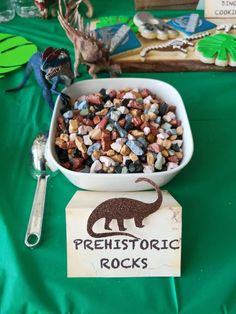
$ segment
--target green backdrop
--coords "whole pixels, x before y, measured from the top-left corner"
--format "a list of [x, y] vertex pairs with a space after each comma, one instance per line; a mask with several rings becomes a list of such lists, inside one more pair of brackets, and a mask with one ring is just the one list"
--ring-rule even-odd
[[[36, 184], [29, 171], [30, 149], [34, 137], [41, 131], [48, 130], [52, 113], [44, 100], [33, 76], [22, 91], [5, 94], [4, 90], [17, 85], [23, 77], [22, 68], [0, 79], [0, 166], [1, 181], [0, 204], [0, 314], [67, 313], [83, 314], [158, 313], [176, 313], [201, 314], [236, 313], [236, 195], [235, 191], [236, 163], [235, 159], [236, 149], [235, 123], [236, 119], [236, 74], [215, 72], [203, 73], [123, 73], [121, 77], [143, 77], [160, 79], [173, 85], [181, 94], [185, 103], [193, 134], [195, 148], [193, 158], [186, 168], [165, 187], [183, 207], [182, 278], [123, 278], [67, 279], [66, 274], [66, 244], [65, 207], [77, 189], [61, 173], [48, 182], [42, 240], [41, 244], [36, 250], [30, 250], [24, 246], [24, 238]], [[50, 20], [26, 19], [16, 17], [13, 21], [0, 25], [0, 32], [22, 35], [37, 44], [39, 51], [51, 46], [68, 48], [73, 57], [73, 47], [55, 18]], [[123, 0], [117, 1], [93, 0], [95, 16], [127, 14], [132, 16], [135, 12], [133, 1]], [[184, 12], [161, 12], [160, 16], [173, 16]], [[84, 69], [82, 75], [78, 80], [89, 78]]]

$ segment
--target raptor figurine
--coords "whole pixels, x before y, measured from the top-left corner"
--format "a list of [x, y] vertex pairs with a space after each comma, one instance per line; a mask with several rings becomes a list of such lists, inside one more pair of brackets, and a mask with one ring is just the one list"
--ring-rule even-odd
[[96, 78], [96, 74], [101, 71], [108, 71], [111, 76], [116, 76], [117, 73], [120, 73], [120, 68], [117, 64], [111, 64], [109, 48], [102, 41], [97, 39], [95, 32], [90, 30], [90, 24], [84, 25], [83, 19], [78, 12], [78, 8], [81, 0], [74, 2], [74, 0], [63, 0], [63, 5], [61, 0], [59, 0], [59, 6], [58, 19], [62, 27], [65, 31], [68, 37], [73, 44], [74, 48], [74, 55], [75, 59], [74, 68], [74, 75], [75, 77], [79, 75], [78, 69], [79, 63], [87, 65], [89, 69], [88, 72], [93, 78]]
[[34, 71], [35, 77], [38, 84], [42, 89], [43, 95], [50, 108], [53, 109], [54, 107], [53, 94], [60, 96], [64, 104], [68, 104], [70, 100], [70, 97], [64, 93], [58, 91], [58, 85], [61, 83], [68, 87], [73, 81], [74, 76], [71, 64], [71, 61], [69, 53], [66, 49], [62, 48], [57, 48], [49, 47], [43, 52], [37, 52], [33, 54], [28, 63], [26, 67], [24, 78], [22, 82], [16, 87], [11, 89], [8, 89], [7, 92], [20, 90], [24, 86], [28, 80], [32, 71]]

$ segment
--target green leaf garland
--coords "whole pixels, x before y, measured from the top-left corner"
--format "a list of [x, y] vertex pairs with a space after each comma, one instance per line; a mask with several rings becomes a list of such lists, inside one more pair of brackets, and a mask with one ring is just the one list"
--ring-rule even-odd
[[37, 50], [37, 46], [23, 37], [16, 35], [10, 34], [0, 33], [0, 78], [9, 72], [17, 69], [23, 65], [23, 64], [27, 63], [30, 58]]

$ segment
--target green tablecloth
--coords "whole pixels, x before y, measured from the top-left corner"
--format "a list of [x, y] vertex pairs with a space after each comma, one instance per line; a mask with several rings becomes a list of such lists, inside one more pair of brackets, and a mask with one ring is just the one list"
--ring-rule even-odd
[[[168, 82], [178, 89], [183, 98], [191, 124], [195, 147], [194, 155], [189, 165], [165, 187], [183, 206], [182, 278], [164, 278], [68, 279], [66, 275], [66, 244], [65, 207], [77, 189], [61, 173], [49, 181], [46, 199], [45, 216], [41, 246], [34, 250], [27, 249], [23, 243], [36, 183], [29, 173], [29, 153], [32, 141], [39, 132], [48, 129], [50, 124], [51, 112], [32, 76], [23, 90], [6, 95], [3, 90], [17, 85], [22, 80], [23, 68], [8, 75], [0, 80], [1, 191], [0, 196], [0, 314], [29, 313], [79, 313], [88, 314], [99, 313], [104, 314], [117, 313], [178, 313], [199, 314], [236, 313], [236, 198], [235, 187], [236, 165], [235, 159], [236, 149], [235, 123], [236, 119], [236, 73], [123, 73], [121, 77], [138, 77], [155, 78]], [[66, 47], [73, 54], [73, 48], [56, 19], [46, 21], [35, 19], [23, 19], [16, 17], [13, 21], [0, 25], [0, 32], [19, 34], [33, 41], [41, 51], [49, 46]], [[95, 16], [125, 14], [134, 15], [134, 1], [120, 1], [94, 0]], [[83, 73], [81, 79], [87, 79], [88, 75]], [[179, 12], [168, 12], [173, 15]]]

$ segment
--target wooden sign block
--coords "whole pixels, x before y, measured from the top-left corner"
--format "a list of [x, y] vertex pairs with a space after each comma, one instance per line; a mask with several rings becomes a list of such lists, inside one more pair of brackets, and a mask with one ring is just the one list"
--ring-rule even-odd
[[[155, 202], [158, 194], [154, 191], [138, 192], [99, 192], [77, 191], [69, 203], [66, 209], [67, 247], [67, 271], [68, 277], [130, 277], [153, 276], [180, 276], [181, 246], [182, 208], [167, 191], [163, 191], [163, 201], [161, 207], [143, 219], [143, 227], [137, 227], [135, 224], [135, 219], [125, 219], [123, 222], [126, 229], [120, 232], [115, 218], [108, 223], [111, 230], [105, 230], [105, 218], [98, 219], [92, 226], [93, 232], [98, 235], [97, 237], [91, 236], [88, 232], [87, 225], [88, 219], [95, 207], [107, 200], [122, 198], [134, 199], [145, 203], [146, 209], [149, 209], [150, 203]], [[119, 231], [119, 235], [104, 236], [104, 233], [110, 233]], [[114, 206], [107, 210], [114, 210]]]
[[135, 8], [136, 10], [145, 9], [150, 9], [169, 10], [187, 10], [196, 9], [197, 3], [198, 5], [198, 0], [135, 0]]
[[236, 1], [232, 1], [212, 0], [205, 0], [205, 17], [209, 18], [230, 19], [235, 19], [236, 17]]

